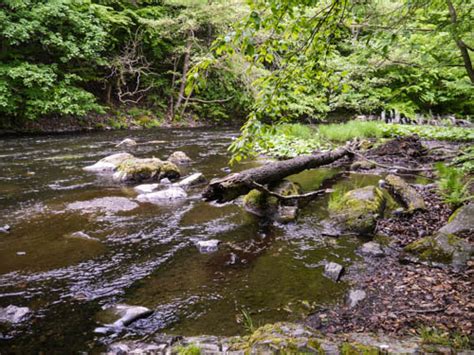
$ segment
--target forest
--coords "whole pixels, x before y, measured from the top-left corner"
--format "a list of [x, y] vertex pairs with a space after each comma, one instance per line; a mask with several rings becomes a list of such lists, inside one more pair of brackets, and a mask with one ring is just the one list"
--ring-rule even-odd
[[217, 354], [304, 353], [353, 354], [460, 353], [473, 351], [474, 193], [474, 3], [470, 0], [0, 0], [0, 277], [0, 353], [90, 353]]

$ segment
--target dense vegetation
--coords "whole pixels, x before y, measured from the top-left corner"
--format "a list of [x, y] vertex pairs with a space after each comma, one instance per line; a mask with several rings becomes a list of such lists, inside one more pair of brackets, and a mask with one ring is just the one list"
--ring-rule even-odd
[[269, 121], [318, 120], [330, 113], [349, 114], [378, 114], [391, 111], [412, 118], [420, 114], [453, 114], [470, 117], [473, 113], [472, 24], [474, 20], [471, 6], [462, 0], [410, 1], [348, 1], [255, 0], [243, 3], [237, 1], [169, 0], [5, 0], [0, 6], [0, 116], [3, 124], [42, 117], [82, 116], [91, 117], [92, 112], [112, 115], [123, 112], [142, 117], [146, 126], [183, 119], [207, 119], [227, 122], [233, 118], [249, 116], [242, 137], [233, 147], [245, 155], [252, 150], [254, 140], [264, 132]]

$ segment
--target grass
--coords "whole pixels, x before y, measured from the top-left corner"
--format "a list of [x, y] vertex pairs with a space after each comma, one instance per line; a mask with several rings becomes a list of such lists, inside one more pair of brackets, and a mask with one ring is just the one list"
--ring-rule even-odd
[[430, 345], [438, 345], [447, 346], [451, 347], [455, 349], [468, 349], [470, 346], [470, 341], [468, 336], [455, 332], [451, 333], [434, 328], [428, 327], [424, 327], [419, 330], [419, 334], [422, 339], [423, 344]]
[[382, 128], [382, 124], [380, 122], [370, 121], [350, 121], [343, 124], [331, 124], [319, 126], [319, 133], [321, 137], [333, 142], [345, 142], [357, 138], [382, 138], [384, 135]]

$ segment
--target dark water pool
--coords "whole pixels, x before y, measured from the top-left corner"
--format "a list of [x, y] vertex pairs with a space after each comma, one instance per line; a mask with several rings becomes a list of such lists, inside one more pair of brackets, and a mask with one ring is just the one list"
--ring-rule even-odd
[[[348, 238], [330, 239], [320, 236], [319, 221], [326, 216], [327, 197], [312, 202], [302, 210], [297, 223], [284, 225], [270, 224], [245, 212], [237, 202], [219, 206], [202, 201], [200, 188], [190, 189], [188, 198], [183, 202], [159, 206], [137, 202], [133, 188], [116, 184], [81, 169], [105, 156], [121, 151], [116, 144], [126, 137], [142, 142], [157, 140], [163, 143], [144, 144], [128, 149], [135, 156], [165, 158], [176, 149], [186, 152], [194, 161], [183, 173], [201, 171], [208, 179], [223, 175], [229, 158], [226, 148], [236, 134], [233, 130], [186, 129], [182, 130], [156, 130], [0, 139], [0, 225], [10, 224], [11, 233], [0, 235], [0, 308], [10, 305], [27, 306], [32, 310], [31, 319], [15, 327], [0, 326], [0, 350], [21, 352], [44, 351], [49, 352], [100, 351], [110, 342], [125, 338], [137, 338], [161, 333], [189, 335], [209, 334], [234, 335], [245, 331], [242, 322], [242, 311], [249, 313], [256, 324], [285, 320], [301, 319], [311, 308], [343, 301], [346, 290], [344, 283], [336, 283], [322, 276], [322, 263], [327, 260], [349, 265], [355, 257], [354, 250], [362, 241]], [[101, 309], [117, 303], [145, 306], [155, 311], [150, 317], [137, 321], [121, 333], [105, 335], [93, 333], [98, 324], [97, 315]], [[291, 177], [309, 191], [319, 187], [325, 179], [333, 179], [337, 186], [362, 186], [375, 183], [379, 177], [371, 175], [355, 175], [340, 179], [337, 170], [317, 169]], [[138, 204], [134, 209], [118, 211], [113, 209], [93, 212], [72, 208], [77, 202], [89, 201], [100, 197], [121, 197]], [[195, 245], [197, 240], [218, 239], [222, 242], [217, 252], [202, 255]], [[67, 237], [78, 230], [95, 239], [87, 240]], [[237, 170], [257, 166], [258, 162], [248, 162], [232, 169]]]

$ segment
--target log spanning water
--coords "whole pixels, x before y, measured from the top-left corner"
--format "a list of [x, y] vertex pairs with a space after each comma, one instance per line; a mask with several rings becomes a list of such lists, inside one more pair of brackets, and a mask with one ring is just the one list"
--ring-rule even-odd
[[311, 169], [326, 165], [346, 156], [352, 156], [351, 150], [346, 147], [342, 147], [331, 151], [322, 153], [299, 156], [295, 158], [283, 161], [274, 162], [257, 168], [248, 169], [238, 173], [234, 173], [221, 178], [212, 180], [203, 194], [203, 198], [208, 201], [216, 201], [220, 203], [227, 202], [247, 193], [255, 187], [255, 184], [265, 185], [277, 182], [288, 176], [295, 174], [308, 169]]

